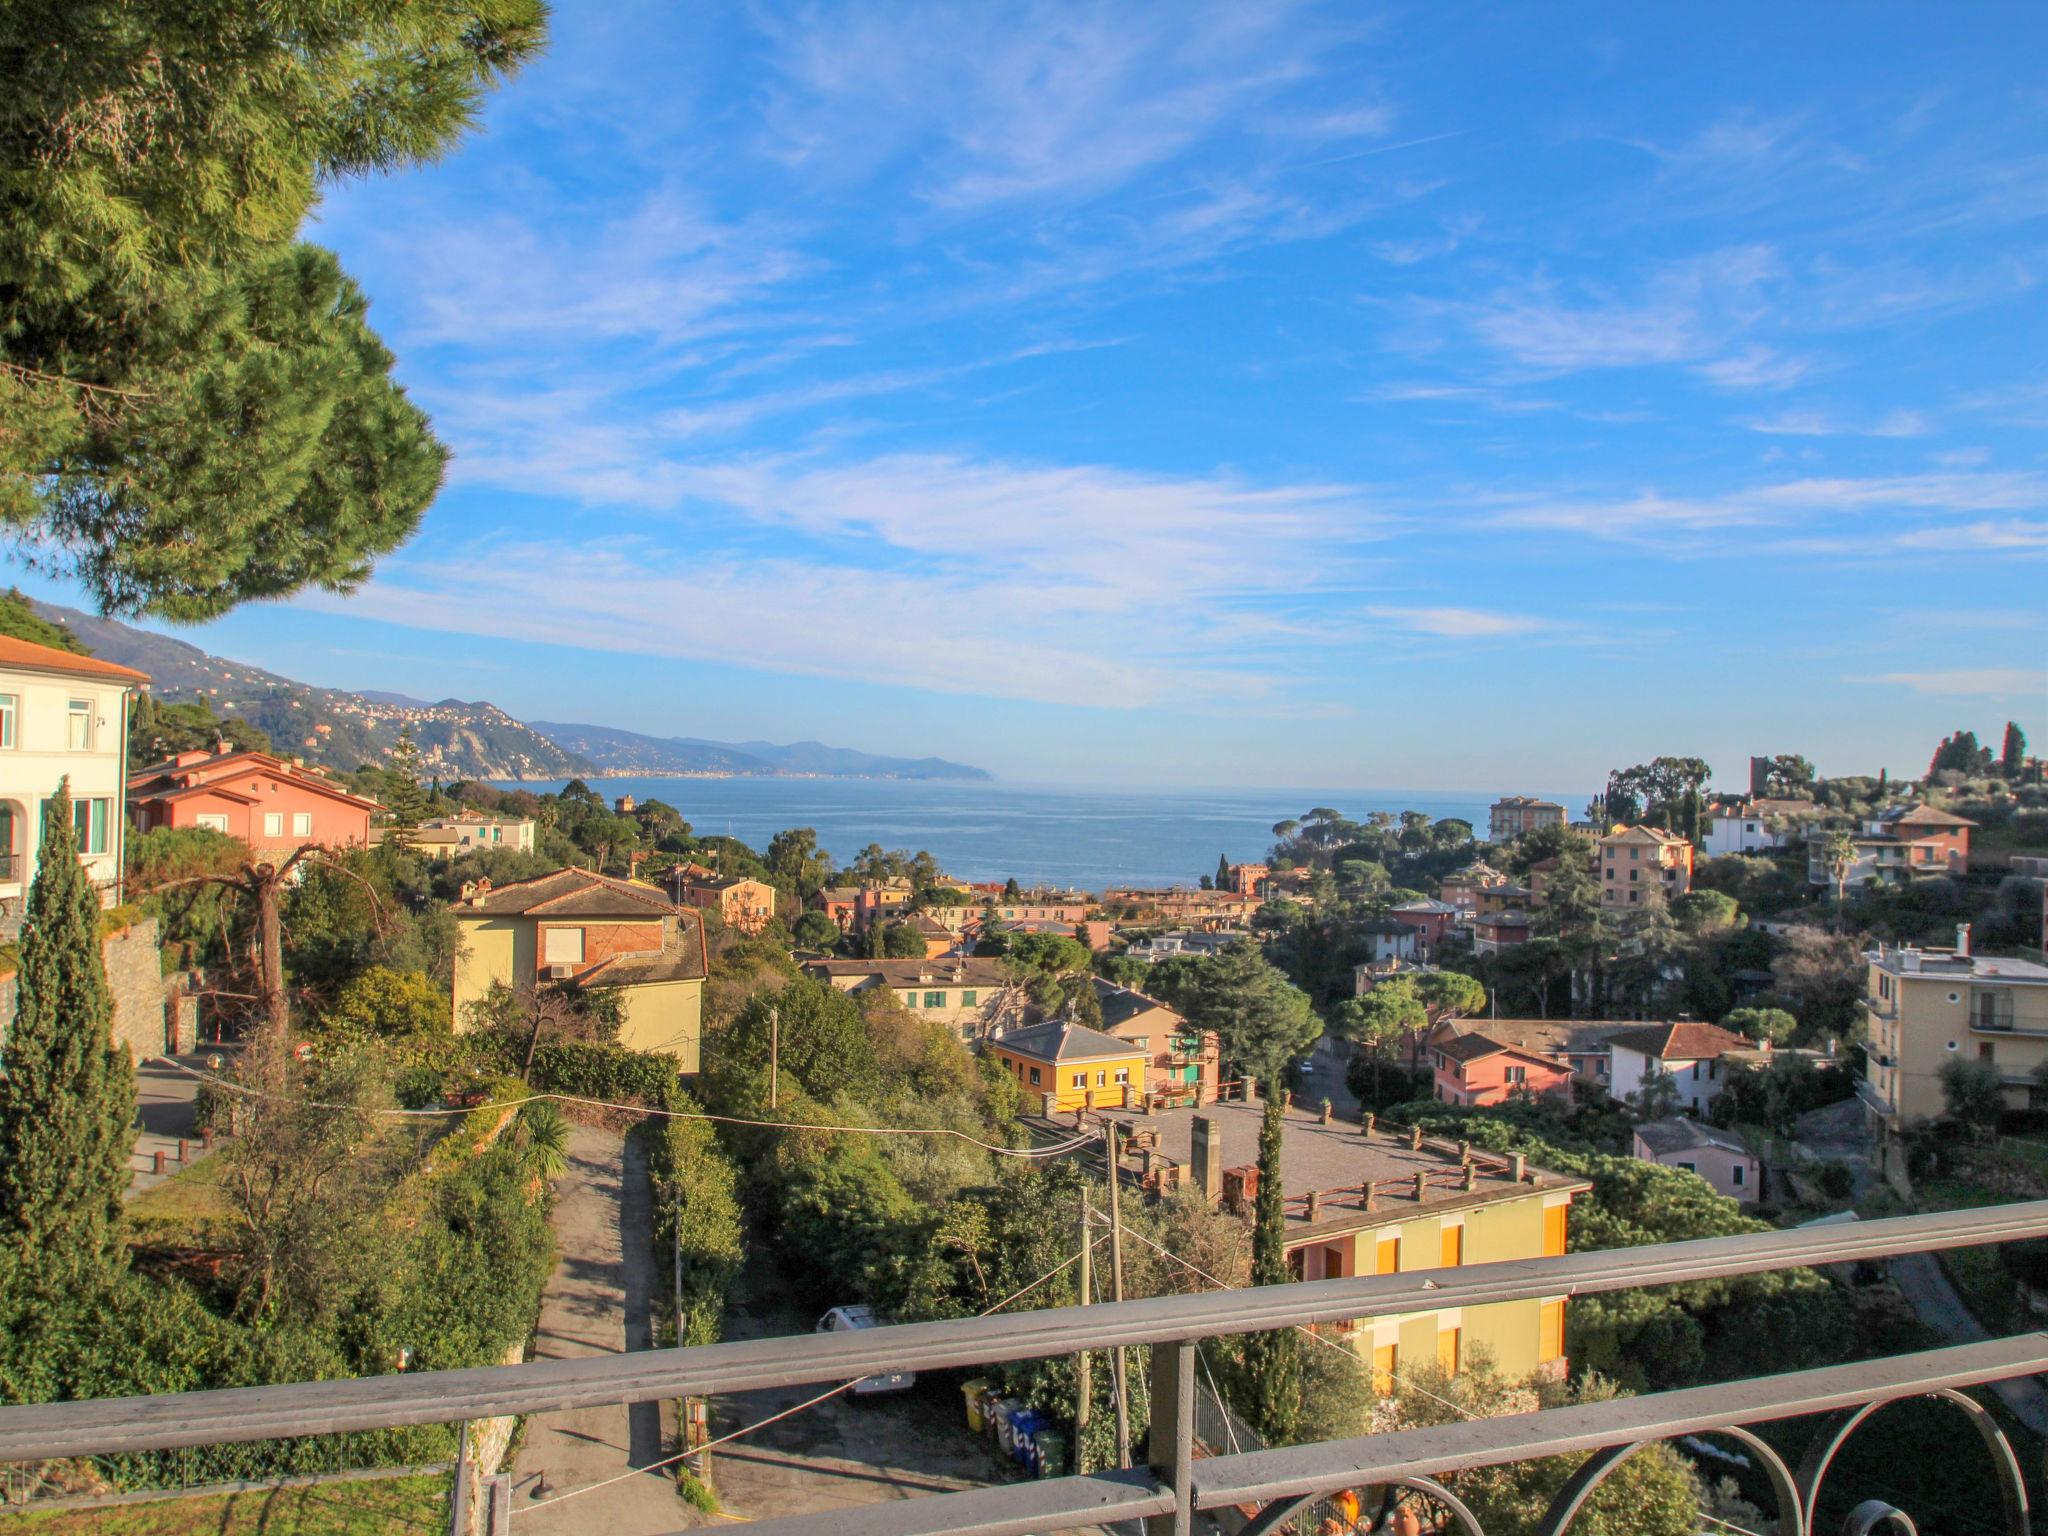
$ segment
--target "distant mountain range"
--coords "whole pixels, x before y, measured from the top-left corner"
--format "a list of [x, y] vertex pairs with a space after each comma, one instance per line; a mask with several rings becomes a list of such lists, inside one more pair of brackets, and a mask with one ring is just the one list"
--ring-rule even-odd
[[204, 697], [216, 713], [247, 720], [267, 733], [277, 749], [343, 771], [384, 759], [408, 726], [429, 771], [444, 779], [544, 780], [618, 775], [776, 776], [988, 779], [986, 771], [933, 758], [909, 761], [805, 742], [782, 747], [763, 742], [728, 744], [689, 738], [659, 738], [607, 727], [519, 722], [494, 704], [447, 699], [431, 702], [383, 690], [348, 691], [313, 687], [251, 665], [215, 657], [192, 644], [75, 609], [37, 601], [32, 605], [43, 617], [70, 630], [94, 655], [149, 673], [156, 696], [169, 702]]
[[660, 738], [616, 728], [535, 720], [533, 727], [567, 750], [587, 760], [600, 772], [612, 774], [687, 774], [985, 780], [992, 777], [986, 770], [937, 758], [908, 759], [883, 756], [806, 741], [782, 746], [762, 741], [727, 743], [688, 737]]

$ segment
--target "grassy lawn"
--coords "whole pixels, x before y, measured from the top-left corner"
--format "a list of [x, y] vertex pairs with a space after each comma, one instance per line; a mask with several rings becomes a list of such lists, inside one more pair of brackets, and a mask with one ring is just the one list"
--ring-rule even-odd
[[204, 1246], [208, 1230], [227, 1220], [228, 1214], [219, 1184], [228, 1167], [217, 1152], [134, 1197], [126, 1206], [126, 1213], [137, 1241]]
[[0, 1516], [0, 1532], [34, 1532], [38, 1536], [258, 1536], [363, 1536], [446, 1529], [448, 1478], [434, 1475], [399, 1479], [336, 1483], [250, 1492], [217, 1497], [168, 1500], [98, 1509]]

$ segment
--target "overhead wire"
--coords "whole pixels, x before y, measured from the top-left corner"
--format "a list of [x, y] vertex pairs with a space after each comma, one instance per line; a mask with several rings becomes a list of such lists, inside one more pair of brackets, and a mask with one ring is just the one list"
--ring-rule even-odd
[[[513, 1510], [515, 1516], [565, 1501], [665, 1467], [744, 1437], [850, 1390], [867, 1377], [861, 1377], [835, 1386], [808, 1399], [704, 1444], [612, 1477], [534, 1502]], [[1080, 1261], [1083, 1251], [1091, 1252], [1108, 1239], [1105, 1234], [1094, 1239], [1087, 1249], [1069, 1255], [1051, 1269], [976, 1315], [986, 1318], [1035, 1290]]]
[[263, 1091], [189, 1066], [168, 1057], [145, 1058], [222, 1089], [254, 1099], [296, 1104], [303, 1107], [370, 1114], [381, 1117], [424, 1119], [468, 1116], [475, 1108], [514, 1109], [531, 1103], [551, 1101], [670, 1120], [698, 1121], [754, 1128], [853, 1134], [944, 1137], [962, 1140], [991, 1154], [1033, 1160], [1055, 1157], [1100, 1142], [1093, 1132], [1048, 1146], [1029, 1148], [1002, 1147], [950, 1128], [865, 1126], [771, 1120], [698, 1112], [685, 1112], [546, 1091], [469, 1108], [381, 1108], [364, 1111], [359, 1106], [315, 1100]]

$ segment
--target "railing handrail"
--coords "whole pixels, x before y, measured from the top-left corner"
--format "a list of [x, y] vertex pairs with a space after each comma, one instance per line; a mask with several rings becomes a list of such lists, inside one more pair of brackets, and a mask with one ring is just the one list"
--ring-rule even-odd
[[1171, 1296], [962, 1319], [501, 1366], [183, 1393], [0, 1407], [0, 1463], [447, 1422], [762, 1388], [850, 1380], [867, 1375], [973, 1366], [1128, 1345], [1179, 1342], [1301, 1325], [1550, 1297], [1566, 1297], [2048, 1236], [2048, 1200], [1982, 1208], [1451, 1268]]
[[[1789, 1418], [1999, 1381], [2048, 1369], [2048, 1333], [2032, 1333], [1900, 1356], [1497, 1417], [1455, 1421], [1382, 1434], [1198, 1459], [1191, 1468], [1192, 1508], [1208, 1510], [1382, 1484], [1425, 1468], [1432, 1475]], [[1012, 1536], [1165, 1513], [1175, 1499], [1149, 1467], [1013, 1484], [838, 1510], [831, 1515], [831, 1536]], [[754, 1522], [748, 1536], [816, 1536], [817, 1515]]]

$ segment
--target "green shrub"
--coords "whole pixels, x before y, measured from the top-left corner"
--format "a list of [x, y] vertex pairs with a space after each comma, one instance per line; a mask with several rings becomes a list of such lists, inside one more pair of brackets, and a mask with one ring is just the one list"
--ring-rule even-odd
[[[736, 1168], [721, 1150], [707, 1122], [667, 1120], [643, 1129], [654, 1201], [654, 1231], [657, 1267], [664, 1276], [674, 1276], [673, 1256], [679, 1245], [681, 1257], [681, 1295], [674, 1298], [681, 1321], [680, 1346], [716, 1342], [727, 1292], [744, 1259], [744, 1234]], [[694, 1101], [678, 1092], [676, 1107], [694, 1110]]]
[[535, 1051], [530, 1079], [533, 1091], [558, 1093], [608, 1102], [630, 1102], [653, 1107], [672, 1108], [681, 1092], [678, 1065], [674, 1056], [635, 1051], [619, 1045], [561, 1042], [540, 1045]]

